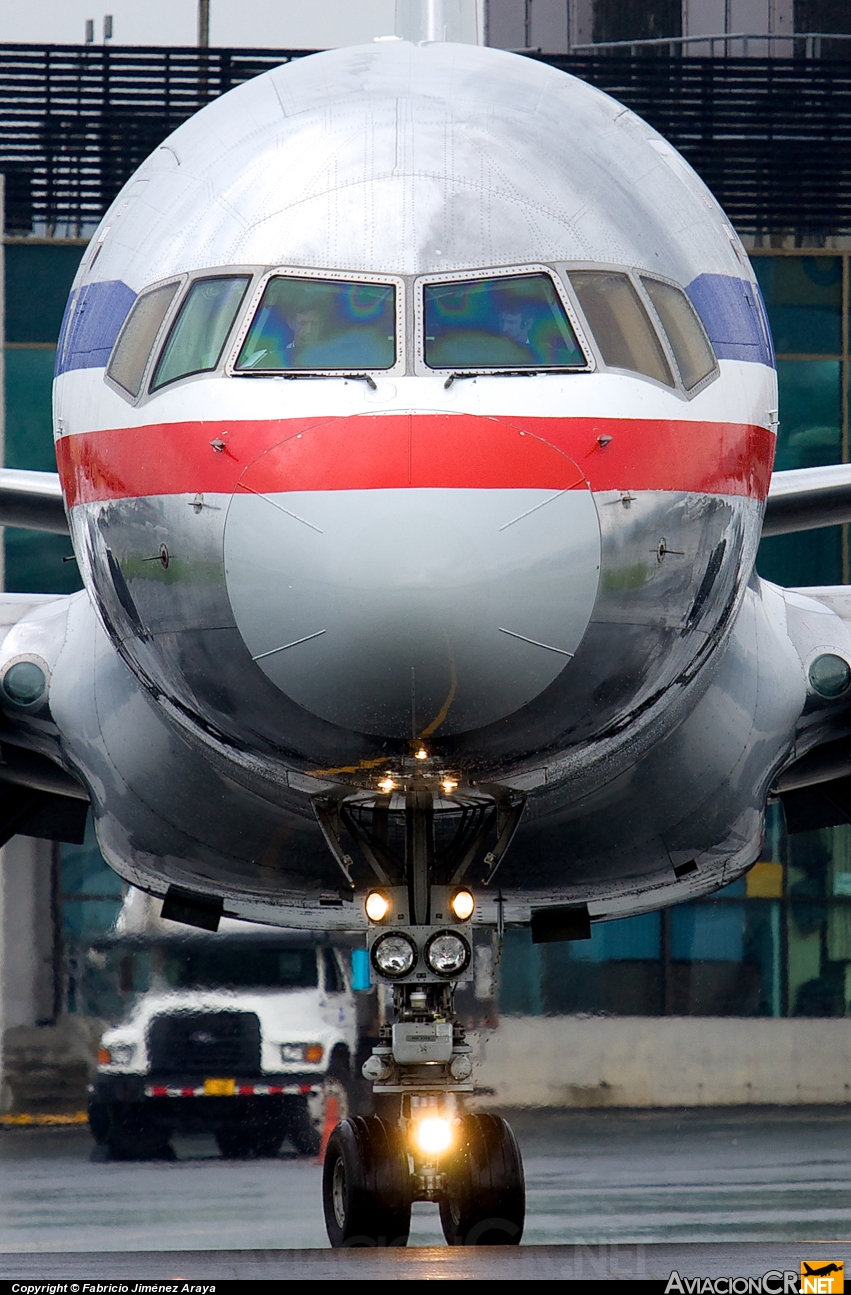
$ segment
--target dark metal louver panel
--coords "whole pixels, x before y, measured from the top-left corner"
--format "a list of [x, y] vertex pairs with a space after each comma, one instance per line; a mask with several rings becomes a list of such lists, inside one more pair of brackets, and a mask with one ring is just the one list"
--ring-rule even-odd
[[[638, 53], [536, 56], [605, 90], [642, 115], [683, 152], [743, 232], [791, 231], [804, 235], [851, 232], [851, 58], [700, 58]], [[128, 177], [159, 142], [209, 100], [272, 67], [309, 52], [178, 48], [0, 45], [0, 170], [6, 175], [8, 232], [76, 232], [98, 219]]]
[[156, 1016], [151, 1022], [148, 1035], [149, 1067], [151, 1076], [166, 1075], [186, 1077], [232, 1077], [255, 1074], [260, 1071], [260, 1024], [255, 1013], [217, 1012], [213, 1013], [190, 1013]]

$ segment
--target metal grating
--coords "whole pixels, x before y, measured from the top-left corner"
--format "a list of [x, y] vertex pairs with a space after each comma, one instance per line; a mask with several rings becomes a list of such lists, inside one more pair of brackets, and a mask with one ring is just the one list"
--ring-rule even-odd
[[229, 1077], [252, 1075], [260, 1071], [260, 1025], [255, 1013], [225, 1012], [211, 1013], [178, 1013], [155, 1016], [151, 1021], [148, 1034], [149, 1072], [152, 1076], [175, 1075], [194, 1077], [224, 1076]]
[[[808, 236], [851, 231], [851, 59], [654, 57], [610, 54], [592, 55], [536, 55], [541, 61], [578, 75], [610, 93], [643, 116], [684, 153], [743, 233], [793, 232]], [[0, 167], [7, 179], [7, 228], [10, 233], [76, 234], [89, 232], [127, 178], [160, 141], [210, 99], [276, 65], [308, 52], [222, 49], [0, 45]]]

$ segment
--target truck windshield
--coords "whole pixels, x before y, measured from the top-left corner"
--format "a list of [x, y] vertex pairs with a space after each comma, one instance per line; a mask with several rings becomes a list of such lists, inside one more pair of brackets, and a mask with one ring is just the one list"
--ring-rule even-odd
[[163, 968], [166, 983], [173, 989], [207, 988], [224, 989], [283, 989], [312, 988], [318, 985], [316, 949], [309, 948], [246, 945], [211, 943], [167, 952]]

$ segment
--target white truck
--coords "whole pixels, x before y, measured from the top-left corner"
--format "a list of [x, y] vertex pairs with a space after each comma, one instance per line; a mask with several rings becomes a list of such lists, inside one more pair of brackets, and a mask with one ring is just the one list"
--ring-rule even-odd
[[116, 938], [143, 940], [151, 965], [150, 988], [139, 996], [125, 1020], [106, 1030], [101, 1039], [96, 1079], [90, 1087], [89, 1122], [94, 1139], [113, 1158], [140, 1158], [170, 1155], [169, 1138], [176, 1132], [210, 1131], [224, 1157], [272, 1156], [287, 1138], [299, 1153], [316, 1155], [326, 1121], [346, 1118], [356, 1080], [353, 1070], [357, 1054], [358, 1024], [347, 951], [331, 947], [326, 936], [224, 920], [215, 935], [151, 918], [150, 906], [130, 893], [119, 921]]

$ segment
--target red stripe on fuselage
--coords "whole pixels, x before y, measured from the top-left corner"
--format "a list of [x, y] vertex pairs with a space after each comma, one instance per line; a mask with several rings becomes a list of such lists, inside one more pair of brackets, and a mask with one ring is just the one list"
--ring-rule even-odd
[[259, 493], [414, 488], [513, 489], [519, 488], [564, 489], [589, 485], [592, 490], [693, 492], [765, 498], [775, 449], [773, 434], [760, 426], [735, 423], [634, 419], [524, 417], [505, 419], [484, 416], [441, 414], [390, 414], [328, 418], [155, 424], [64, 436], [56, 444], [57, 463], [69, 506], [101, 500], [197, 493], [232, 493], [250, 464], [246, 487]]

